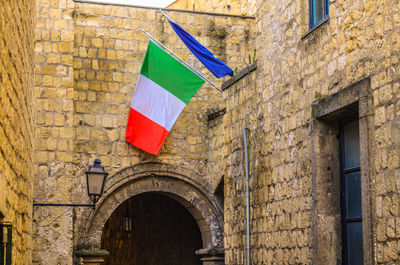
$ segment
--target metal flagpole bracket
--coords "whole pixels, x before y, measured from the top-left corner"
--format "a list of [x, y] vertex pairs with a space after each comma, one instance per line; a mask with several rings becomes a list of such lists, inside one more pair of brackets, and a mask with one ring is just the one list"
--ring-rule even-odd
[[166, 50], [179, 61], [192, 71], [198, 76], [202, 79], [210, 84], [222, 93], [223, 91], [214, 84], [208, 79], [205, 77], [198, 71], [191, 66], [167, 47], [158, 40], [152, 35], [142, 28], [136, 30], [133, 32], [140, 31], [141, 31], [147, 35], [151, 40], [155, 41], [158, 46], [163, 49]]

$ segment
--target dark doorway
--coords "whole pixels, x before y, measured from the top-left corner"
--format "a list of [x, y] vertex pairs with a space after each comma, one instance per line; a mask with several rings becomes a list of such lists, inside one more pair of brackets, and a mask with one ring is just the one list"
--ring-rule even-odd
[[[202, 241], [200, 231], [194, 219], [187, 209], [175, 200], [161, 194], [155, 193], [146, 193], [133, 197], [126, 201], [118, 207], [108, 220], [103, 231], [102, 238], [102, 248], [109, 251], [110, 255], [106, 260], [106, 264], [111, 265], [201, 265], [200, 258], [195, 254], [195, 250], [202, 248]], [[124, 231], [124, 221], [128, 221], [130, 217], [132, 221], [132, 232]]]

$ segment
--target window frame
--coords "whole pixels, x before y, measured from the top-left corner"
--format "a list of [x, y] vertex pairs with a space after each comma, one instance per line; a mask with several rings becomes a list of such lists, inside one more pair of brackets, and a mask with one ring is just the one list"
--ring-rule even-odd
[[[347, 194], [346, 175], [358, 172], [360, 174], [360, 178], [362, 177], [361, 170], [361, 151], [360, 154], [360, 165], [355, 167], [347, 168], [345, 166], [345, 146], [344, 127], [350, 123], [357, 122], [360, 130], [360, 125], [357, 113], [345, 119], [339, 120], [339, 134], [340, 166], [340, 191], [341, 211], [341, 215], [342, 253], [342, 265], [348, 265], [348, 257], [349, 257], [347, 237], [348, 234], [347, 229], [347, 224], [360, 222], [363, 227], [362, 200], [363, 194], [362, 190], [361, 179], [360, 181], [361, 205], [360, 203], [361, 211], [361, 215], [358, 217], [347, 217], [346, 198]], [[362, 239], [362, 249], [364, 253], [364, 239]], [[358, 139], [360, 145], [360, 131], [358, 133]], [[364, 265], [364, 258], [362, 261]]]
[[[371, 78], [367, 77], [342, 89], [336, 93], [312, 102], [311, 123], [312, 168], [312, 196], [313, 200], [312, 209], [312, 232], [313, 264], [325, 264], [328, 259], [333, 262], [336, 258], [336, 264], [342, 264], [342, 250], [340, 194], [340, 177], [339, 122], [353, 116], [358, 112], [360, 151], [362, 206], [363, 257], [365, 264], [373, 264], [375, 255], [373, 250], [375, 240], [372, 222], [373, 215], [372, 211], [373, 207], [371, 199], [371, 184], [373, 180], [374, 142], [374, 121], [373, 100], [371, 88]], [[332, 231], [335, 236], [331, 236]]]
[[314, 18], [316, 17], [316, 7], [315, 9], [316, 4], [315, 4], [317, 0], [309, 0], [309, 28], [310, 30], [315, 28], [317, 27], [329, 18], [329, 8], [330, 0], [323, 0], [323, 16], [321, 20], [317, 21], [314, 22]]

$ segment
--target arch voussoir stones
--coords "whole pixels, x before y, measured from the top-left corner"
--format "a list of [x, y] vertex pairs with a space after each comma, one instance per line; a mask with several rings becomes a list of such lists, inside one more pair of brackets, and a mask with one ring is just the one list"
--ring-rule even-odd
[[85, 225], [84, 232], [80, 238], [78, 245], [88, 248], [100, 248], [102, 232], [107, 221], [114, 211], [126, 200], [140, 194], [150, 192], [158, 192], [174, 199], [185, 207], [192, 215], [198, 225], [202, 235], [203, 245], [203, 249], [223, 248], [223, 211], [221, 205], [217, 202], [216, 198], [205, 189], [204, 186], [199, 184], [195, 179], [199, 179], [192, 171], [182, 168], [170, 165], [159, 163], [144, 163], [121, 170], [109, 178], [105, 187], [105, 193], [98, 203], [96, 208]]

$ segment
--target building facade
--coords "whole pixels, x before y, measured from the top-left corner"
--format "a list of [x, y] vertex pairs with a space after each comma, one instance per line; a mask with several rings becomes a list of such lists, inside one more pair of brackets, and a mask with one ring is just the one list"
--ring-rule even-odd
[[35, 129], [34, 124], [34, 69], [33, 65], [34, 51], [35, 1], [2, 1], [0, 8], [0, 110], [0, 264], [10, 265], [15, 264], [32, 264], [32, 212], [34, 159], [34, 144], [33, 137]]
[[[75, 252], [84, 249], [105, 249], [111, 253], [106, 259], [108, 264], [123, 264], [134, 260], [152, 264], [176, 264], [176, 260], [181, 260], [182, 264], [200, 264], [201, 259], [223, 259], [223, 195], [216, 192], [221, 185], [223, 162], [218, 160], [221, 147], [210, 143], [218, 137], [220, 145], [224, 133], [220, 130], [212, 130], [208, 116], [224, 108], [223, 94], [206, 83], [198, 92], [184, 110], [157, 156], [150, 155], [125, 142], [125, 133], [131, 98], [149, 40], [141, 28], [153, 35], [182, 58], [199, 69], [220, 87], [224, 80], [216, 80], [205, 71], [175, 34], [166, 20], [156, 9], [59, 0], [61, 1], [38, 1], [35, 48], [36, 130], [35, 138], [37, 169], [35, 176], [34, 215], [34, 264], [72, 264], [80, 262]], [[189, 31], [224, 61], [229, 61], [240, 69], [245, 65], [244, 57], [254, 48], [254, 17], [245, 17], [234, 15], [211, 15], [200, 12], [183, 11], [167, 12], [176, 22]], [[94, 209], [86, 206], [65, 206], [72, 204], [91, 204], [87, 192], [85, 172], [97, 157], [109, 174], [105, 185], [104, 194]], [[132, 220], [132, 233], [122, 229], [124, 217]], [[176, 210], [165, 213], [164, 206]], [[127, 246], [133, 251], [126, 252]]]
[[[332, 1], [326, 4], [322, 1], [264, 1], [257, 6], [256, 23], [256, 45], [258, 53], [257, 73], [248, 75], [227, 94], [250, 109], [246, 112], [239, 108], [243, 123], [234, 130], [238, 135], [241, 127], [250, 126], [250, 184], [252, 197], [251, 210], [251, 256], [253, 264], [395, 264], [399, 262], [397, 225], [399, 192], [398, 179], [399, 170], [398, 117], [398, 82], [399, 74], [397, 37], [399, 32], [398, 13], [399, 4], [395, 1]], [[235, 220], [238, 212], [244, 213], [245, 201], [236, 188], [236, 178], [244, 176], [240, 170], [244, 168], [242, 151], [238, 160], [234, 152], [228, 156], [228, 170], [225, 189], [226, 196], [234, 191], [230, 200], [225, 197], [225, 219], [225, 260], [227, 264], [242, 264], [245, 242], [238, 240], [244, 233], [245, 225]], [[226, 122], [230, 127], [236, 119], [236, 104], [230, 105], [228, 99]], [[311, 5], [317, 8], [320, 2], [320, 15], [309, 11]], [[255, 83], [255, 96], [250, 96], [251, 84]], [[241, 149], [239, 144], [230, 150]]]
[[[1, 6], [2, 96], [3, 109], [0, 124], [0, 189], [7, 192], [0, 199], [1, 223], [12, 223], [12, 264], [78, 264], [93, 259], [105, 260], [105, 264], [230, 264], [357, 264], [398, 264], [400, 260], [400, 105], [399, 100], [400, 4], [394, 0], [331, 0], [233, 1], [176, 1], [166, 13], [237, 72], [232, 78], [215, 79], [197, 60], [177, 37], [165, 19], [156, 9], [68, 0], [39, 0], [34, 1], [17, 1]], [[177, 121], [159, 154], [154, 157], [125, 142], [125, 131], [130, 101], [148, 42], [140, 27], [146, 30], [222, 88], [222, 94], [206, 83], [191, 100]], [[88, 196], [85, 172], [97, 157], [108, 173], [103, 195], [93, 208]], [[4, 26], [11, 13], [15, 19], [9, 28]]]

